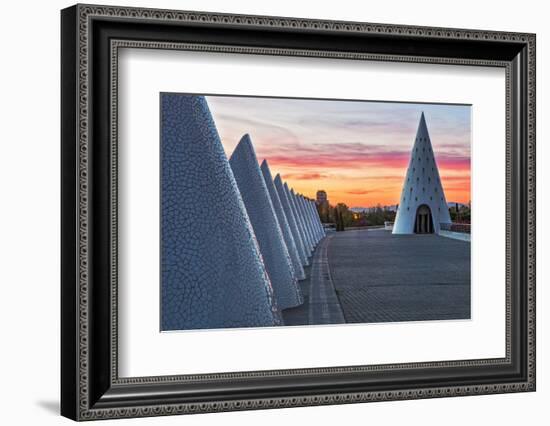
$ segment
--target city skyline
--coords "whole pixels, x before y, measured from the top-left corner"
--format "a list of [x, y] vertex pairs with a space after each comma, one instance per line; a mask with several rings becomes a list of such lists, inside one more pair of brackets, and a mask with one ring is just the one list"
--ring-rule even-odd
[[297, 99], [218, 96], [206, 96], [227, 157], [230, 156], [243, 134], [248, 133], [253, 141], [259, 161], [267, 160], [274, 174], [280, 173], [282, 178], [297, 191], [314, 200], [318, 189], [326, 190], [331, 204], [344, 203], [350, 207], [369, 207], [377, 205], [394, 205], [398, 202], [420, 115], [424, 111], [442, 182], [448, 201], [467, 204], [470, 200], [470, 106], [462, 105], [401, 103], [364, 101], [336, 101]]

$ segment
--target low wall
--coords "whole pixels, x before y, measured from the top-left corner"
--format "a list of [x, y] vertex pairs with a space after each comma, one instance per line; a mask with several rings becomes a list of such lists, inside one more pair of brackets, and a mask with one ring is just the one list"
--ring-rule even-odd
[[471, 232], [471, 225], [466, 223], [456, 223], [452, 222], [454, 223], [440, 223], [440, 229], [442, 230], [460, 233], [470, 234]]

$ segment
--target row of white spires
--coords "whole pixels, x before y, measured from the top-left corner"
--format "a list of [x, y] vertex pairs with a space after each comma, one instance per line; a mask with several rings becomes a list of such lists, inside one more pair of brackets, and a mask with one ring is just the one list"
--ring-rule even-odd
[[304, 267], [309, 264], [309, 259], [318, 242], [325, 236], [314, 202], [297, 193], [284, 182], [278, 173], [273, 180], [267, 160], [264, 159], [260, 167], [250, 136], [246, 133], [241, 139], [230, 157], [229, 162], [257, 240], [275, 295], [277, 306], [282, 310], [300, 305], [304, 302], [296, 281], [305, 279]]
[[[162, 130], [163, 158], [162, 201], [163, 213], [162, 236], [162, 330], [276, 325], [282, 323], [281, 310], [300, 305], [303, 301], [297, 282], [305, 276], [303, 268], [315, 246], [325, 235], [313, 202], [293, 192], [278, 174], [273, 180], [266, 161], [259, 167], [250, 136], [244, 135], [228, 162], [206, 101], [203, 97], [165, 94], [162, 98]], [[413, 233], [418, 213], [429, 211], [435, 232], [439, 232], [440, 223], [451, 223], [425, 120], [422, 113], [404, 184], [393, 233]], [[196, 212], [217, 210], [222, 210], [224, 214], [211, 216], [207, 221], [195, 220]]]
[[[315, 247], [325, 235], [314, 202], [297, 193], [277, 174], [273, 180], [266, 160], [259, 166], [250, 136], [244, 135], [228, 161], [206, 101], [202, 96], [163, 94], [161, 99], [162, 117], [162, 300], [161, 329], [166, 330], [269, 326], [282, 324], [281, 310], [301, 305], [304, 301], [297, 282], [305, 277], [304, 269]], [[204, 218], [202, 212], [218, 212]]]

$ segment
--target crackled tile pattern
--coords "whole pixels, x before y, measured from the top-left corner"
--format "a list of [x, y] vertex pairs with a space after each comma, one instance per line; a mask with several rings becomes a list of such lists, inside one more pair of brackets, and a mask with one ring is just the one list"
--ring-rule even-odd
[[304, 228], [304, 224], [296, 206], [296, 201], [290, 192], [290, 187], [289, 189], [287, 182], [283, 183], [283, 187], [288, 198], [288, 202], [289, 204], [295, 219], [296, 219], [296, 224], [300, 233], [300, 237], [302, 238], [302, 243], [304, 246], [304, 250], [308, 258], [311, 256], [312, 248]]
[[304, 207], [301, 201], [301, 197], [292, 190], [291, 190], [294, 195], [295, 201], [298, 209], [299, 209], [307, 237], [310, 243], [312, 248], [312, 253], [316, 246], [316, 242], [309, 225], [309, 219]]
[[312, 247], [312, 252], [315, 248], [315, 244], [310, 233], [308, 223], [307, 217], [305, 214], [304, 210], [298, 195], [291, 189], [291, 194], [293, 197], [295, 205], [301, 220], [306, 238], [311, 247]]
[[305, 266], [309, 265], [308, 257], [306, 252], [302, 238], [291, 205], [279, 174], [277, 174], [274, 180], [274, 184], [282, 204], [285, 215], [288, 220], [291, 231], [299, 254], [302, 265]]
[[304, 198], [303, 200], [305, 208], [309, 218], [312, 231], [317, 243], [321, 240], [321, 236], [317, 227], [316, 219], [312, 210], [310, 204], [308, 200]]
[[296, 200], [293, 192], [289, 188], [287, 183], [285, 181], [284, 187], [290, 202], [293, 212], [295, 215], [298, 226], [308, 257], [312, 254], [313, 248], [306, 231], [302, 216], [298, 208]]
[[273, 299], [273, 291], [244, 205], [218, 135], [206, 101], [204, 97], [169, 94], [162, 94], [161, 161], [162, 172], [161, 193], [161, 247], [162, 289], [161, 324], [162, 330], [175, 330], [280, 325], [281, 318]]
[[305, 200], [302, 195], [298, 195], [298, 198], [305, 218], [310, 235], [314, 246], [317, 246], [318, 240], [313, 227], [312, 219], [306, 205]]
[[288, 221], [286, 217], [278, 194], [273, 182], [272, 176], [267, 161], [263, 160], [260, 168], [274, 208], [286, 245], [290, 255], [296, 278], [299, 280], [305, 279], [305, 274], [296, 246]]
[[319, 216], [317, 210], [313, 201], [308, 201], [307, 203], [309, 211], [311, 213], [314, 226], [318, 240], [321, 240], [325, 235], [323, 228], [321, 224]]
[[273, 290], [278, 307], [284, 309], [300, 305], [303, 301], [297, 285], [297, 281], [291, 259], [281, 230], [261, 171], [249, 135], [244, 135], [232, 154], [229, 161], [232, 170], [258, 242], [265, 265], [272, 284]]
[[311, 217], [306, 207], [304, 198], [300, 195], [297, 196], [299, 202], [306, 225], [312, 242], [314, 246], [316, 246], [318, 241], [315, 234], [313, 230], [312, 224]]
[[325, 232], [318, 213], [316, 205], [314, 201], [310, 201], [310, 208], [315, 219], [316, 226], [317, 226], [320, 238], [322, 238], [326, 236]]

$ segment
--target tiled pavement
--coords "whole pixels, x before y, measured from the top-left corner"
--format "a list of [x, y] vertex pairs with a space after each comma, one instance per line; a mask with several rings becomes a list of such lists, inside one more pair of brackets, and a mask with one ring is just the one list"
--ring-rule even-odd
[[328, 258], [334, 285], [346, 319], [347, 323], [411, 321], [457, 319], [470, 319], [470, 243], [432, 235], [392, 235], [389, 231], [379, 230], [356, 230], [339, 233], [331, 241]]
[[333, 284], [329, 268], [328, 257], [328, 246], [333, 235], [329, 235], [319, 242], [311, 258], [310, 266], [305, 268], [306, 275], [306, 279], [299, 282], [300, 287], [304, 298], [304, 304], [298, 307], [285, 310], [283, 312], [284, 325], [310, 325], [333, 324], [341, 324], [346, 322], [343, 314], [342, 309]]
[[[324, 281], [325, 290], [332, 285], [347, 323], [351, 323], [465, 319], [470, 318], [470, 243], [431, 235], [395, 235], [383, 230], [352, 230], [333, 234], [320, 243], [313, 256], [313, 265], [306, 271], [307, 279], [300, 282], [305, 301], [303, 306], [283, 311], [285, 325], [326, 324], [326, 314], [323, 318], [319, 297], [315, 296], [317, 282]], [[323, 251], [327, 251], [329, 269], [314, 271], [323, 264]], [[329, 292], [328, 303], [335, 300]], [[326, 283], [327, 271], [332, 281]], [[335, 312], [333, 303], [330, 308]], [[311, 306], [310, 297], [315, 306]]]
[[329, 268], [328, 257], [328, 246], [333, 235], [329, 235], [322, 240], [316, 250], [312, 262], [309, 297], [309, 311], [308, 315], [310, 324], [336, 324], [345, 323], [345, 320], [340, 303], [333, 284]]

